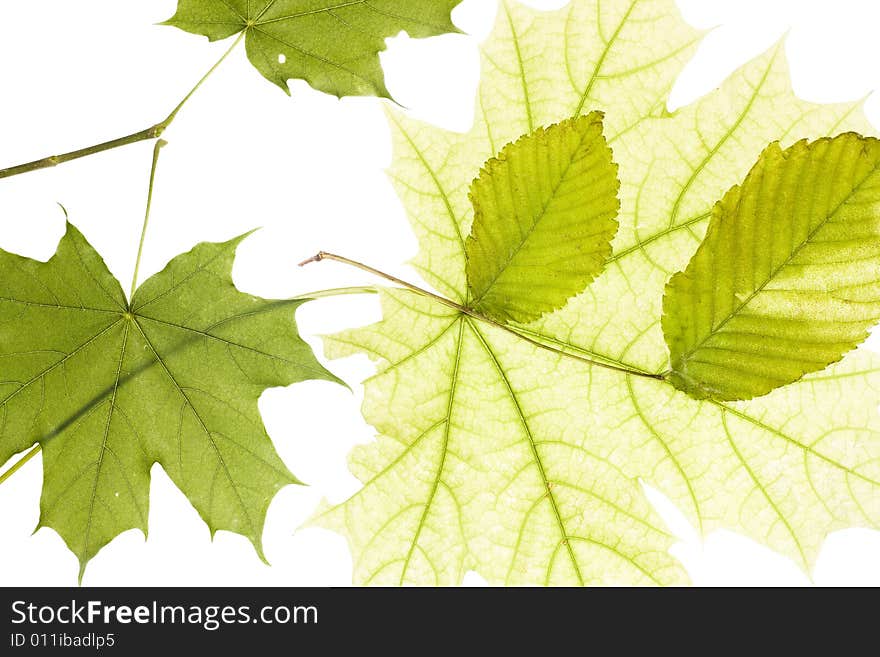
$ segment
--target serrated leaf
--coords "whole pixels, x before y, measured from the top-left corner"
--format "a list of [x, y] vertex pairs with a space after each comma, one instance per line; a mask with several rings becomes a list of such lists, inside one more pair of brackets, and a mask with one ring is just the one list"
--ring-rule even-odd
[[378, 54], [385, 49], [385, 39], [405, 30], [411, 37], [425, 37], [458, 31], [451, 21], [450, 13], [462, 0], [308, 0], [178, 0], [177, 12], [165, 24], [217, 41], [244, 32], [247, 55], [253, 66], [267, 79], [289, 94], [288, 79], [304, 79], [315, 89], [338, 96], [371, 95], [391, 98], [386, 88]]
[[[668, 353], [661, 327], [662, 301], [668, 277], [683, 269], [702, 240], [713, 206], [731, 186], [742, 181], [768, 143], [778, 140], [785, 148], [801, 138], [813, 139], [850, 130], [864, 134], [873, 132], [858, 103], [820, 105], [800, 100], [793, 94], [783, 47], [781, 43], [735, 72], [718, 90], [681, 109], [670, 118], [648, 119], [612, 143], [622, 182], [618, 232], [609, 264], [587, 292], [575, 298], [563, 311], [546, 316], [534, 330], [615, 360], [621, 360], [660, 374], [669, 368]], [[608, 322], [610, 309], [616, 309], [614, 322]]]
[[419, 122], [394, 109], [389, 109], [395, 155], [389, 173], [406, 208], [422, 248], [413, 263], [424, 279], [446, 296], [465, 304], [467, 291], [464, 242], [473, 221], [473, 208], [468, 196], [470, 184], [483, 164], [506, 144], [547, 125], [595, 110], [605, 111], [604, 134], [617, 153], [614, 142], [649, 116], [660, 115], [678, 72], [696, 48], [700, 34], [680, 20], [673, 0], [637, 0], [625, 2], [574, 1], [559, 11], [548, 12], [536, 11], [509, 0], [502, 0], [493, 32], [482, 47], [482, 70], [472, 130], [465, 134], [456, 134]]
[[685, 270], [670, 278], [664, 301], [663, 329], [671, 354], [671, 383], [694, 396], [728, 400], [757, 397], [837, 361], [866, 338], [870, 328], [880, 316], [880, 141], [847, 133], [811, 142], [800, 141], [784, 151], [776, 142], [765, 150], [742, 184], [732, 187], [713, 210], [706, 237]]
[[44, 450], [44, 473], [40, 525], [56, 530], [79, 559], [81, 578], [88, 561], [118, 534], [133, 527], [147, 533], [150, 469], [158, 461], [213, 531], [228, 530], [248, 537], [262, 558], [261, 537], [265, 512], [279, 488], [297, 481], [276, 453], [261, 421], [256, 401], [265, 389], [308, 379], [337, 380], [318, 363], [310, 349], [297, 335], [294, 311], [304, 301], [269, 301], [239, 292], [231, 281], [231, 268], [239, 238], [220, 244], [201, 243], [140, 286], [130, 304], [99, 255], [70, 223], [55, 255], [45, 263], [0, 251], [0, 413], [0, 463], [38, 442]]
[[[464, 238], [472, 221], [466, 191], [480, 165], [502, 145], [541, 126], [596, 108], [606, 112], [606, 131], [619, 167], [621, 210], [610, 264], [584, 292], [534, 323], [500, 329], [403, 292], [388, 293], [382, 323], [328, 339], [328, 351], [335, 356], [366, 352], [379, 362], [379, 375], [365, 383], [364, 415], [381, 436], [354, 453], [351, 466], [365, 487], [345, 504], [325, 509], [315, 522], [344, 533], [353, 549], [356, 581], [456, 584], [469, 568], [498, 583], [682, 582], [681, 569], [665, 554], [669, 539], [645, 527], [658, 524], [637, 483], [640, 479], [669, 496], [703, 534], [724, 527], [755, 538], [810, 569], [827, 532], [850, 526], [880, 527], [880, 423], [876, 414], [880, 363], [856, 351], [829, 369], [751, 401], [696, 400], [661, 380], [589, 366], [587, 359], [658, 377], [670, 366], [660, 323], [664, 287], [670, 275], [685, 267], [702, 238], [713, 205], [728, 188], [742, 180], [768, 142], [822, 137], [845, 131], [872, 132], [857, 103], [819, 106], [794, 97], [781, 45], [746, 65], [709, 96], [671, 114], [662, 110], [669, 88], [694, 44], [695, 34], [679, 21], [673, 2], [649, 0], [616, 3], [576, 0], [560, 11], [541, 14], [506, 1], [483, 53], [484, 67], [474, 128], [465, 137], [424, 125], [391, 111], [396, 156], [391, 172], [423, 248], [415, 264], [424, 279], [455, 302], [467, 303]], [[464, 336], [461, 349], [443, 331], [447, 325]], [[469, 373], [452, 396], [452, 371]], [[449, 440], [437, 436], [433, 423], [450, 427]]]
[[489, 160], [471, 187], [471, 197], [475, 210], [472, 228], [466, 243], [467, 277], [473, 305], [478, 311], [499, 319], [528, 322], [562, 306], [568, 298], [582, 291], [603, 267], [612, 250], [610, 244], [617, 228], [615, 218], [619, 205], [617, 194], [619, 187], [611, 151], [602, 133], [602, 113], [594, 113], [568, 120], [535, 131], [502, 149], [498, 156]]

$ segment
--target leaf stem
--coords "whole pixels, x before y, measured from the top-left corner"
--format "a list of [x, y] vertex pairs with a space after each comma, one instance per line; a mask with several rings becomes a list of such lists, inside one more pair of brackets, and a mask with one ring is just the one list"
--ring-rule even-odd
[[516, 330], [523, 335], [530, 336], [535, 339], [550, 344], [555, 345], [558, 350], [578, 353], [590, 359], [597, 359], [603, 362], [640, 373], [644, 375], [649, 375], [653, 378], [665, 380], [668, 376], [670, 372], [668, 370], [658, 374], [640, 368], [624, 361], [611, 358], [565, 342], [541, 334], [540, 332], [522, 327], [517, 327]]
[[184, 106], [211, 75], [225, 60], [240, 42], [246, 32], [242, 32], [232, 45], [196, 84], [164, 120], [139, 132], [66, 153], [47, 157], [0, 170], [0, 179], [6, 178], [42, 169], [54, 167], [60, 164], [92, 155], [123, 146], [159, 138], [170, 125]]
[[358, 286], [354, 287], [335, 288], [298, 295], [292, 299], [299, 300], [314, 300], [322, 298], [330, 298], [339, 296], [350, 295], [375, 294], [379, 292], [378, 288], [371, 286]]
[[320, 262], [324, 260], [330, 260], [351, 266], [389, 281], [421, 295], [432, 299], [465, 315], [511, 334], [538, 348], [570, 358], [591, 365], [636, 376], [658, 380], [664, 380], [664, 376], [626, 367], [610, 364], [579, 355], [541, 342], [526, 335], [515, 327], [499, 322], [481, 313], [391, 275], [357, 261], [332, 253], [321, 251], [314, 256], [300, 263], [301, 267], [314, 262]]
[[25, 455], [5, 472], [0, 477], [0, 485], [8, 479], [26, 464], [30, 460], [41, 451], [41, 447], [38, 443]]
[[247, 30], [243, 30], [238, 36], [232, 44], [217, 61], [202, 77], [187, 94], [160, 125], [166, 128], [173, 122], [177, 115], [192, 97], [200, 88], [222, 64], [235, 49], [245, 36]]
[[342, 256], [327, 252], [322, 251], [298, 264], [302, 267], [314, 262], [320, 262], [324, 260], [331, 260], [354, 267], [399, 285], [410, 290], [433, 299], [438, 302], [460, 312], [470, 314], [472, 311], [446, 298], [409, 283], [403, 280], [359, 262]]
[[161, 149], [167, 144], [167, 140], [159, 139], [154, 146], [151, 165], [149, 183], [145, 214], [133, 273], [129, 298], [129, 304], [134, 296], [137, 286], [140, 265], [142, 257], [150, 217], [156, 172]]

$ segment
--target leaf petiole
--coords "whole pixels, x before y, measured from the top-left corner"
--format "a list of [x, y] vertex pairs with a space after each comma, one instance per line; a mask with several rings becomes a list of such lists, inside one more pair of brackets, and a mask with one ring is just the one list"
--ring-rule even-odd
[[470, 314], [474, 312], [465, 307], [441, 296], [414, 285], [396, 277], [354, 260], [342, 256], [327, 252], [322, 251], [298, 264], [301, 267], [314, 262], [320, 262], [324, 260], [331, 260], [354, 267], [394, 283], [419, 294], [431, 298], [440, 303], [465, 314]]
[[160, 125], [163, 130], [173, 122], [177, 115], [192, 97], [200, 88], [222, 64], [235, 49], [245, 36], [247, 29], [236, 38], [232, 44], [217, 61], [202, 77], [187, 94]]
[[132, 278], [131, 289], [129, 297], [129, 303], [133, 299], [137, 286], [140, 265], [148, 227], [151, 209], [155, 178], [160, 152], [163, 147], [168, 144], [165, 140], [159, 139], [155, 144], [153, 152], [145, 214]]
[[8, 479], [24, 466], [24, 465], [41, 451], [41, 447], [38, 443], [18, 461], [1, 475], [0, 476], [0, 485]]
[[292, 298], [295, 300], [314, 300], [322, 298], [329, 298], [348, 295], [376, 294], [379, 292], [378, 288], [371, 286], [357, 286], [353, 287], [337, 288], [317, 291], [299, 295]]
[[346, 257], [322, 251], [300, 263], [300, 267], [315, 262], [330, 260], [351, 266], [394, 283], [416, 293], [429, 298], [472, 318], [514, 335], [534, 346], [590, 365], [621, 372], [631, 375], [658, 380], [665, 380], [665, 376], [603, 362], [575, 354], [541, 342], [526, 335], [515, 327], [497, 321], [481, 313], [365, 264]]
[[0, 179], [6, 178], [42, 169], [54, 167], [60, 164], [128, 145], [159, 138], [170, 125], [185, 105], [204, 83], [227, 58], [240, 42], [244, 35], [244, 31], [220, 58], [195, 85], [163, 121], [138, 132], [91, 146], [66, 153], [47, 157], [0, 170]]

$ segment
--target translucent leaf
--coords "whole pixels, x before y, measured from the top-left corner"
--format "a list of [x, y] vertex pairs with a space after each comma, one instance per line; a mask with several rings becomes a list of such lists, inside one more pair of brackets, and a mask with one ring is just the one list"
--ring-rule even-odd
[[402, 112], [389, 108], [395, 157], [389, 172], [422, 246], [413, 264], [426, 281], [446, 296], [464, 303], [467, 296], [465, 243], [473, 218], [473, 208], [468, 196], [470, 184], [484, 163], [506, 144], [547, 125], [597, 110], [605, 111], [604, 132], [618, 158], [616, 142], [648, 116], [661, 115], [675, 78], [695, 48], [700, 34], [681, 21], [673, 0], [641, 0], [618, 2], [577, 0], [555, 12], [538, 12], [509, 0], [501, 1], [495, 28], [482, 48], [482, 72], [472, 129], [466, 134], [455, 134], [411, 119]]
[[849, 133], [808, 143], [802, 140], [784, 151], [775, 143], [766, 149], [741, 186], [734, 186], [714, 208], [705, 239], [684, 271], [671, 277], [664, 301], [663, 329], [671, 352], [671, 383], [695, 396], [731, 400], [759, 396], [837, 361], [867, 337], [868, 331], [880, 315], [880, 141]]
[[505, 147], [497, 157], [490, 159], [472, 186], [471, 195], [475, 210], [474, 222], [466, 244], [468, 282], [476, 309], [492, 317], [523, 322], [536, 319], [544, 313], [561, 307], [568, 298], [582, 291], [602, 268], [611, 252], [610, 244], [617, 228], [615, 217], [619, 206], [617, 195], [619, 185], [611, 152], [602, 134], [602, 114], [595, 112], [538, 130]]
[[682, 582], [684, 574], [665, 551], [670, 543], [637, 483], [643, 481], [670, 497], [702, 533], [723, 527], [739, 531], [811, 567], [827, 532], [850, 526], [880, 527], [880, 423], [877, 412], [880, 363], [857, 351], [831, 367], [755, 400], [735, 402], [695, 399], [661, 380], [592, 366], [579, 359], [588, 359], [658, 377], [670, 367], [660, 319], [667, 278], [687, 265], [704, 234], [712, 208], [725, 191], [742, 180], [768, 143], [778, 140], [784, 145], [848, 131], [871, 132], [858, 103], [817, 106], [793, 95], [781, 45], [743, 67], [708, 96], [672, 114], [664, 111], [665, 98], [698, 36], [681, 22], [672, 1], [603, 2], [576, 0], [557, 12], [541, 13], [504, 1], [493, 34], [483, 48], [484, 68], [473, 129], [466, 135], [451, 134], [391, 112], [396, 153], [391, 173], [423, 248], [414, 264], [425, 281], [460, 304], [467, 301], [465, 238], [473, 221], [467, 191], [480, 166], [503, 145], [542, 126], [597, 109], [605, 111], [605, 131], [619, 167], [621, 211], [610, 263], [585, 291], [535, 322], [498, 328], [408, 293], [387, 292], [382, 323], [328, 339], [329, 354], [367, 353], [377, 360], [379, 374], [365, 383], [364, 415], [380, 434], [375, 443], [356, 449], [351, 465], [365, 487], [343, 505], [325, 508], [316, 522], [345, 534], [353, 550], [357, 582], [455, 584], [471, 568], [494, 582], [545, 584]]
[[730, 187], [742, 181], [768, 143], [778, 140], [784, 148], [803, 138], [814, 139], [850, 130], [864, 134], [873, 133], [859, 102], [821, 105], [800, 100], [793, 94], [782, 43], [734, 72], [717, 90], [665, 119], [648, 119], [612, 143], [621, 181], [619, 227], [609, 265], [585, 293], [572, 300], [564, 309], [543, 318], [530, 329], [614, 360], [624, 361], [651, 372], [661, 373], [669, 368], [668, 353], [661, 326], [662, 304], [666, 283], [673, 274], [684, 269], [702, 240], [714, 205]]
[[365, 352], [379, 363], [379, 372], [367, 385], [364, 416], [382, 434], [376, 443], [358, 448], [351, 457], [352, 470], [366, 486], [342, 506], [323, 511], [314, 522], [347, 534], [355, 554], [355, 581], [367, 584], [457, 585], [467, 569], [475, 569], [494, 584], [669, 584], [686, 582], [683, 571], [667, 551], [673, 541], [644, 497], [638, 482], [589, 446], [590, 405], [570, 403], [570, 390], [587, 391], [592, 378], [590, 368], [529, 346], [499, 329], [485, 326], [409, 292], [388, 292], [383, 298], [384, 322], [366, 329], [352, 331], [327, 340], [328, 354], [334, 357]]

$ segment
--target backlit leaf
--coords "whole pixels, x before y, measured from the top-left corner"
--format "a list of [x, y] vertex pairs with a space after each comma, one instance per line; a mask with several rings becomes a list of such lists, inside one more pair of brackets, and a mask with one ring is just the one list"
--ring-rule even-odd
[[602, 134], [602, 114], [595, 112], [538, 130], [505, 147], [497, 157], [490, 159], [472, 186], [471, 196], [475, 209], [474, 221], [466, 245], [468, 281], [474, 308], [491, 316], [523, 322], [536, 319], [544, 313], [561, 307], [567, 299], [582, 291], [603, 267], [612, 250], [610, 244], [617, 228], [615, 218], [619, 205], [617, 194], [619, 186], [611, 152]]
[[734, 186], [714, 208], [706, 236], [687, 268], [670, 279], [664, 301], [663, 329], [671, 352], [671, 383], [695, 396], [727, 400], [757, 397], [837, 361], [867, 337], [868, 330], [880, 317], [880, 141], [848, 133], [810, 143], [800, 141], [783, 151], [778, 144], [769, 145], [741, 185]]
[[[345, 534], [353, 551], [356, 581], [373, 583], [456, 584], [471, 569], [497, 584], [682, 583], [685, 575], [666, 551], [671, 543], [639, 484], [652, 485], [671, 499], [702, 534], [725, 527], [760, 541], [810, 569], [828, 532], [851, 526], [880, 527], [880, 433], [877, 359], [856, 351], [828, 369], [750, 401], [697, 400], [661, 380], [671, 363], [661, 327], [663, 292], [670, 276], [685, 268], [703, 237], [714, 205], [731, 186], [741, 182], [769, 142], [792, 143], [847, 131], [872, 132], [857, 103], [817, 106], [793, 95], [781, 44], [743, 67], [708, 96], [673, 113], [665, 112], [666, 96], [698, 36], [681, 22], [671, 0], [574, 1], [559, 11], [542, 13], [503, 1], [495, 30], [483, 49], [483, 74], [472, 131], [461, 135], [430, 127], [391, 110], [396, 152], [391, 174], [422, 246], [414, 265], [429, 284], [456, 303], [468, 303], [466, 238], [474, 221], [467, 190], [482, 165], [505, 145], [535, 130], [597, 109], [605, 112], [605, 131], [619, 169], [621, 207], [609, 265], [585, 291], [536, 321], [499, 327], [408, 292], [386, 292], [381, 323], [327, 339], [330, 356], [366, 353], [377, 361], [378, 374], [365, 383], [364, 415], [380, 436], [352, 454], [352, 469], [365, 485], [348, 502], [323, 509], [314, 522]], [[630, 374], [588, 364], [587, 360], [634, 371]]]

